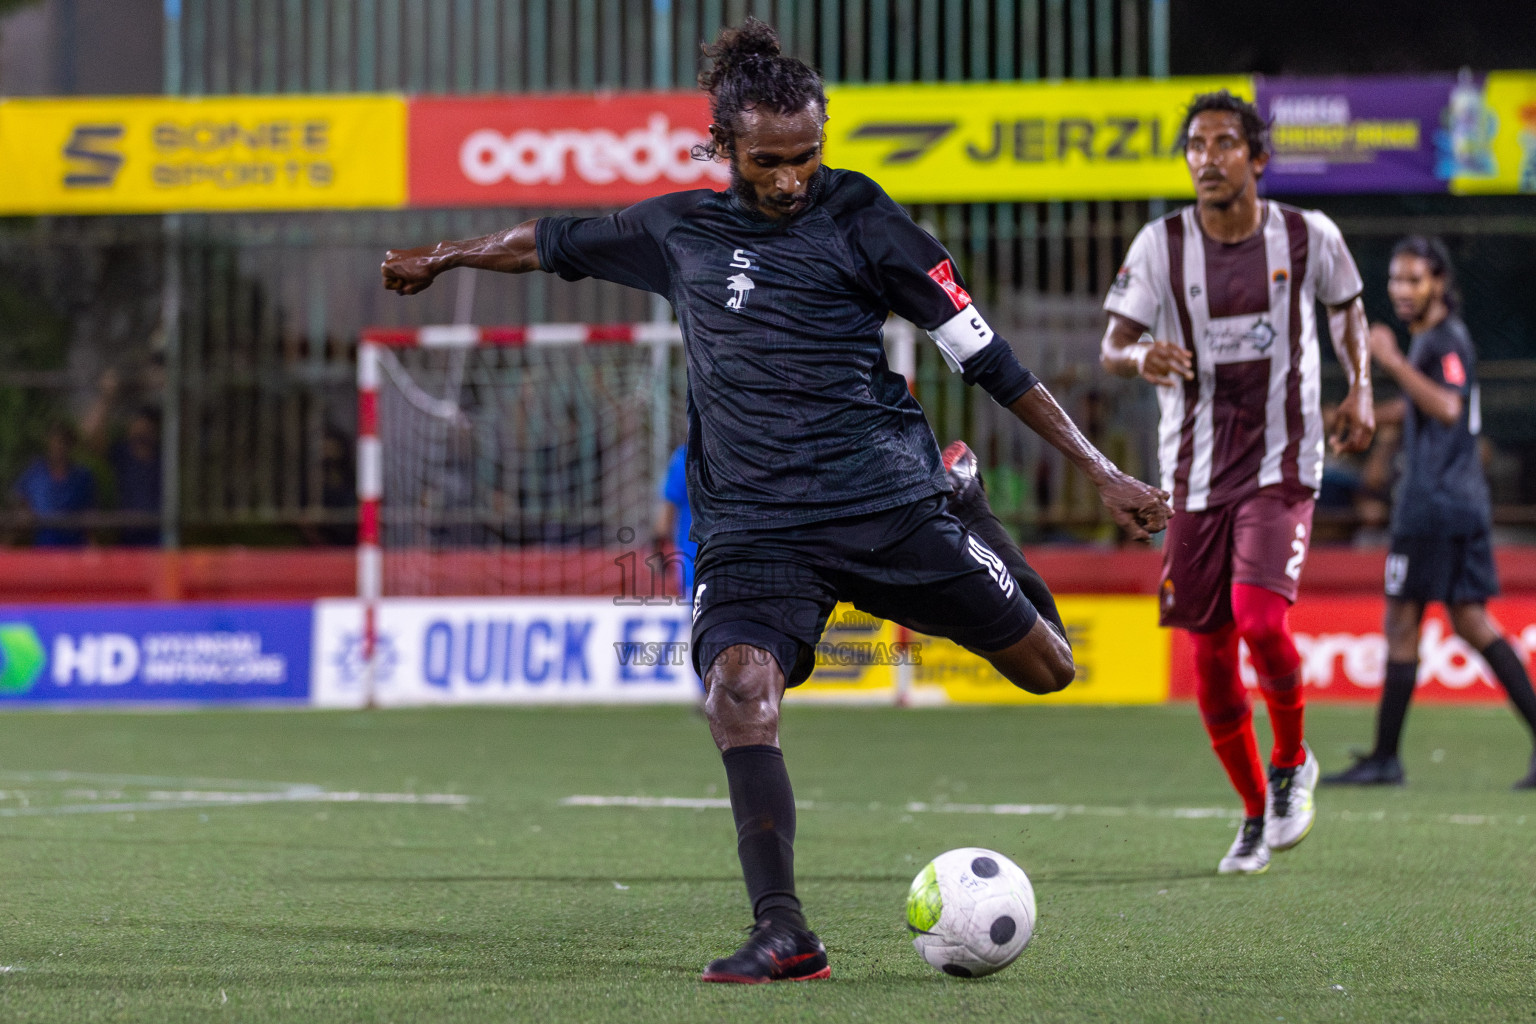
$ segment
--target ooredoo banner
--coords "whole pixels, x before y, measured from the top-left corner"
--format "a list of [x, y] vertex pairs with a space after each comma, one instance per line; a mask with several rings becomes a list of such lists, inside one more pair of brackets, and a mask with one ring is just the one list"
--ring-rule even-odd
[[311, 605], [304, 603], [260, 605], [178, 605], [0, 607], [0, 707], [10, 704], [190, 703], [308, 702], [309, 692]]
[[[1302, 661], [1302, 680], [1308, 699], [1377, 700], [1385, 673], [1386, 644], [1382, 631], [1383, 604], [1381, 598], [1304, 596], [1291, 609], [1290, 620]], [[1503, 701], [1505, 694], [1481, 657], [1452, 631], [1440, 608], [1434, 607], [1426, 615], [1420, 637], [1417, 699], [1440, 701]], [[1510, 597], [1493, 601], [1489, 607], [1527, 663], [1536, 648], [1536, 598]], [[1192, 647], [1184, 631], [1173, 631], [1171, 699], [1194, 699], [1195, 691]], [[1241, 670], [1245, 684], [1251, 688], [1258, 684], [1245, 645], [1242, 650]]]
[[718, 189], [729, 177], [726, 164], [694, 158], [693, 148], [707, 142], [708, 104], [701, 93], [652, 92], [619, 94], [515, 96], [485, 98], [417, 97], [410, 102], [409, 126], [408, 189], [412, 206], [524, 206], [547, 207], [617, 206], [688, 188]]

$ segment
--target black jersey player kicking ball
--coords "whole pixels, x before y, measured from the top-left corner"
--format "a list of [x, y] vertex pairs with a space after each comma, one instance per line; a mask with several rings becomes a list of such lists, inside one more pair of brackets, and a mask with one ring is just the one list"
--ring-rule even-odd
[[705, 968], [703, 980], [746, 983], [823, 978], [830, 974], [824, 947], [808, 927], [794, 886], [795, 803], [778, 740], [783, 691], [806, 680], [827, 617], [839, 599], [924, 633], [951, 638], [984, 657], [1014, 684], [1034, 693], [1056, 692], [1073, 680], [1074, 662], [1049, 591], [990, 513], [969, 450], [957, 442], [942, 456], [920, 408], [883, 356], [882, 327], [892, 310], [927, 330], [951, 365], [1063, 452], [1093, 480], [1118, 523], [1137, 539], [1165, 528], [1167, 495], [1122, 473], [1092, 446], [974, 307], [947, 252], [866, 176], [821, 166], [827, 103], [820, 77], [802, 62], [783, 56], [772, 28], [751, 19], [704, 50], [711, 63], [699, 80], [711, 102], [711, 143], [695, 155], [730, 162], [733, 184], [725, 192], [687, 191], [650, 199], [604, 218], [542, 217], [488, 237], [389, 252], [382, 268], [386, 288], [412, 295], [454, 266], [601, 278], [664, 295], [672, 302], [684, 337], [688, 369], [688, 486], [698, 550], [691, 655], [707, 687], [706, 714], [725, 766], [741, 862], [755, 923], [744, 946]]

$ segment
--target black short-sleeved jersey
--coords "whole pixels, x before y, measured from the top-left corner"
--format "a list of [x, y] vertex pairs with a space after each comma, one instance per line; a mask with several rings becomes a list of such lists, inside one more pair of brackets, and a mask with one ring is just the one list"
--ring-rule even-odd
[[824, 167], [813, 182], [815, 205], [787, 221], [771, 221], [748, 209], [731, 192], [689, 191], [647, 200], [607, 217], [549, 217], [538, 221], [537, 242], [540, 266], [569, 280], [596, 277], [664, 295], [673, 303], [685, 341], [688, 370], [688, 483], [695, 540], [717, 533], [798, 525], [889, 509], [947, 490], [935, 439], [905, 381], [886, 364], [882, 328], [891, 310], [930, 332], [953, 367], [967, 370], [992, 358], [1001, 344], [974, 309], [946, 250], [865, 175]]
[[1447, 425], [1423, 413], [1409, 400], [1403, 429], [1404, 474], [1394, 506], [1391, 531], [1396, 536], [1436, 535], [1463, 536], [1487, 529], [1491, 515], [1489, 491], [1477, 448], [1481, 422], [1475, 351], [1464, 323], [1452, 315], [1433, 328], [1413, 337], [1408, 354], [1409, 362], [1438, 385], [1455, 389], [1462, 397], [1462, 412], [1455, 425]]

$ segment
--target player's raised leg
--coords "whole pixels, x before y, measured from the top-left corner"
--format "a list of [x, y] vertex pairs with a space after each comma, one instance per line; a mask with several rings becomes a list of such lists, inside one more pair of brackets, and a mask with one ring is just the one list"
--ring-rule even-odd
[[1066, 631], [1052, 594], [1044, 581], [1028, 563], [1019, 547], [990, 507], [975, 454], [962, 439], [947, 445], [942, 454], [942, 461], [951, 490], [947, 507], [967, 528], [981, 537], [1003, 561], [1026, 597], [1055, 631], [1065, 639]]

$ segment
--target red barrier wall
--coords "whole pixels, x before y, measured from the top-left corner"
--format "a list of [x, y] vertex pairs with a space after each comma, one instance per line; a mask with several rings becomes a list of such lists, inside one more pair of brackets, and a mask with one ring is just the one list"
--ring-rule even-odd
[[[303, 600], [355, 594], [355, 555], [351, 549], [195, 549], [168, 555], [149, 549], [90, 548], [79, 550], [0, 549], [0, 603], [30, 603], [171, 600]], [[618, 593], [624, 585], [623, 552], [611, 549], [524, 549], [495, 556], [463, 551], [434, 556], [428, 574], [473, 592], [475, 580], [522, 578], [543, 581], [527, 593], [594, 595]], [[1058, 594], [1154, 594], [1159, 580], [1160, 554], [1139, 546], [1118, 551], [1054, 546], [1026, 548], [1025, 555]], [[1385, 551], [1319, 548], [1311, 552], [1303, 577], [1301, 605], [1317, 595], [1353, 594], [1379, 602]], [[1495, 552], [1505, 594], [1536, 596], [1536, 548], [1505, 547]], [[643, 590], [648, 588], [643, 551], [636, 560]]]

